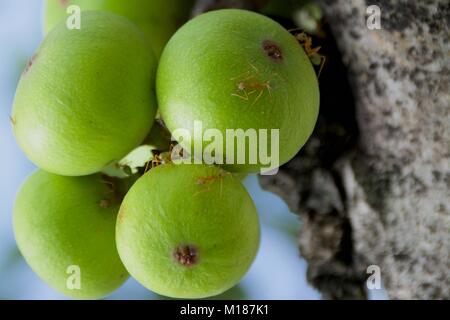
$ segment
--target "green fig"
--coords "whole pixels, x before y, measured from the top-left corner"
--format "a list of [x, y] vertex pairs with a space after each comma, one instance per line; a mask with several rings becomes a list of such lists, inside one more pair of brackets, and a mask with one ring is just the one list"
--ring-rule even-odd
[[[310, 61], [296, 38], [276, 22], [260, 14], [243, 10], [225, 9], [205, 13], [191, 20], [176, 32], [163, 51], [158, 68], [156, 86], [159, 111], [169, 130], [173, 133], [178, 130], [183, 130], [188, 133], [179, 143], [191, 154], [197, 154], [198, 150], [191, 150], [192, 146], [203, 146], [204, 151], [212, 142], [205, 137], [207, 131], [212, 129], [221, 133], [222, 145], [214, 148], [215, 157], [222, 160], [216, 164], [225, 164], [227, 170], [242, 172], [259, 172], [266, 164], [261, 155], [261, 145], [256, 152], [260, 157], [251, 160], [251, 150], [262, 143], [265, 148], [278, 156], [273, 167], [277, 167], [292, 159], [311, 135], [317, 119], [319, 107], [319, 91], [317, 77]], [[242, 149], [225, 147], [230, 141], [227, 135], [228, 130], [251, 131], [257, 135], [258, 141], [251, 141]], [[236, 161], [240, 157], [245, 157], [246, 161]]]
[[12, 114], [14, 133], [18, 143], [32, 162], [44, 170], [61, 175], [74, 176], [88, 175], [100, 171], [109, 164], [118, 161], [141, 143], [150, 131], [156, 112], [156, 100], [154, 90], [154, 81], [156, 69], [156, 60], [142, 32], [127, 19], [111, 13], [98, 11], [83, 13], [81, 30], [69, 30], [64, 22], [55, 27], [47, 36], [21, 76], [16, 93]]
[[229, 173], [214, 166], [165, 164], [152, 169], [138, 180], [127, 194], [121, 206], [117, 220], [116, 239], [119, 254], [126, 268], [134, 278], [147, 288], [161, 295], [178, 298], [201, 298], [217, 295], [236, 285], [248, 270], [256, 255], [259, 244], [259, 224], [256, 209], [251, 198], [239, 180]]
[[106, 177], [99, 175], [80, 177], [64, 177], [38, 170], [27, 179], [18, 193], [14, 207], [13, 225], [17, 244], [23, 256], [32, 269], [50, 286], [66, 296], [81, 299], [92, 299], [101, 298], [116, 290], [129, 276], [119, 257], [115, 244], [115, 223], [121, 199], [119, 186]]
[[188, 19], [193, 4], [193, 0], [151, 0], [149, 1], [137, 0], [47, 0], [46, 3], [44, 26], [45, 33], [48, 33], [56, 24], [70, 15], [67, 11], [67, 8], [72, 5], [78, 5], [82, 12], [94, 10], [102, 10], [111, 12], [125, 17], [136, 23], [147, 36], [157, 57], [159, 57], [166, 43], [181, 24]]

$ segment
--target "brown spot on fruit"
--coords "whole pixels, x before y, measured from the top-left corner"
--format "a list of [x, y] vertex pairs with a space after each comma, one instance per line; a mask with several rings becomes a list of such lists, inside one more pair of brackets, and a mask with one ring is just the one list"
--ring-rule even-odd
[[69, 0], [59, 0], [60, 5], [65, 8], [66, 7], [68, 6], [69, 2]]
[[23, 72], [23, 75], [27, 74], [33, 65], [37, 57], [37, 54], [35, 54], [29, 61], [26, 66]]
[[198, 262], [198, 251], [196, 247], [191, 245], [180, 245], [174, 250], [173, 255], [176, 261], [180, 264], [187, 267], [190, 267], [194, 265]]
[[271, 58], [276, 61], [281, 61], [283, 58], [282, 52], [279, 46], [274, 42], [270, 40], [264, 40], [262, 44], [262, 48], [267, 56]]
[[15, 126], [17, 121], [16, 121], [15, 117], [11, 116], [9, 116], [10, 122], [12, 126]]

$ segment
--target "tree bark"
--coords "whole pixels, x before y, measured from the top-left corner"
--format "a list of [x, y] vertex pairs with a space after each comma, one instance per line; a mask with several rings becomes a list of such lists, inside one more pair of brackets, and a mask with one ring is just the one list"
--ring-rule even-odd
[[[299, 240], [301, 254], [309, 263], [308, 280], [322, 292], [325, 298], [364, 298], [367, 294], [367, 267], [374, 264], [380, 267], [382, 281], [391, 299], [450, 299], [450, 105], [449, 84], [450, 74], [449, 35], [450, 9], [447, 1], [405, 1], [323, 0], [322, 4], [326, 15], [326, 19], [337, 42], [345, 66], [355, 102], [355, 111], [337, 95], [334, 104], [323, 107], [315, 133], [300, 153], [274, 176], [262, 176], [260, 180], [263, 187], [276, 193], [286, 200], [292, 210], [300, 215], [302, 223]], [[374, 3], [381, 8], [381, 30], [369, 30], [366, 26], [366, 8]], [[341, 112], [341, 117], [334, 117], [332, 113]], [[321, 86], [321, 97], [327, 89]], [[353, 128], [353, 117], [358, 128]]]

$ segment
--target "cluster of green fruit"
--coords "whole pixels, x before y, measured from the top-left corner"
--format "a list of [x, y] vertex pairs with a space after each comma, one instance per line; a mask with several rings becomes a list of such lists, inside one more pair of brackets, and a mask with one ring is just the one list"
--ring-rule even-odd
[[[207, 128], [276, 128], [280, 130], [280, 162], [284, 163], [294, 156], [312, 132], [318, 112], [318, 88], [315, 73], [302, 48], [291, 34], [271, 19], [255, 13], [241, 10], [220, 10], [198, 16], [181, 27], [166, 45], [159, 60], [153, 52], [160, 52], [179, 14], [172, 9], [163, 17], [164, 9], [175, 8], [186, 1], [79, 1], [49, 1], [47, 8], [47, 36], [25, 70], [18, 85], [11, 118], [16, 139], [26, 154], [40, 169], [29, 177], [19, 191], [14, 208], [14, 229], [19, 249], [32, 269], [52, 287], [69, 296], [77, 298], [101, 298], [116, 289], [131, 275], [147, 288], [165, 296], [185, 298], [200, 298], [219, 294], [235, 285], [247, 271], [255, 257], [259, 246], [259, 222], [254, 204], [238, 178], [216, 165], [177, 165], [167, 161], [148, 170], [127, 170], [121, 179], [105, 174], [105, 167], [118, 162], [152, 136], [157, 107], [169, 130], [188, 127], [199, 118]], [[80, 30], [69, 30], [63, 20], [54, 26], [54, 20], [61, 20], [69, 3], [77, 3], [93, 11], [82, 11]], [[233, 93], [252, 88], [259, 91], [256, 103], [238, 98]], [[231, 171], [255, 172], [258, 166], [230, 166]], [[145, 167], [156, 160], [149, 152]], [[79, 276], [78, 285], [70, 285], [73, 276]]]

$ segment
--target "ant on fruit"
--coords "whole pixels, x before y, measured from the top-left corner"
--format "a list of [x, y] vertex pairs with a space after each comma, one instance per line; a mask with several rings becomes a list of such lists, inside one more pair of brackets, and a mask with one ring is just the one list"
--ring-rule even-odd
[[[229, 176], [232, 174], [228, 172], [221, 172], [221, 173], [217, 175], [213, 175], [205, 177], [198, 178], [196, 182], [197, 185], [206, 185], [217, 180], [220, 180], [220, 198], [222, 195], [223, 179], [225, 176]], [[194, 195], [195, 196], [199, 194], [200, 193], [210, 191], [210, 189], [208, 185], [204, 190], [196, 192]]]
[[200, 177], [202, 178], [197, 179], [197, 184], [200, 185], [204, 185], [219, 179], [221, 179], [227, 175], [228, 175], [232, 174], [228, 172], [224, 173], [226, 172], [215, 175], [213, 175], [205, 177]]
[[249, 62], [248, 63], [253, 70], [249, 70], [243, 74], [239, 76], [231, 78], [232, 81], [239, 80], [239, 82], [237, 85], [237, 93], [233, 93], [230, 95], [238, 97], [248, 102], [252, 94], [258, 93], [252, 104], [253, 105], [261, 98], [266, 90], [272, 98], [272, 88], [270, 82], [273, 78], [273, 77], [277, 76], [281, 78], [278, 74], [274, 73], [271, 75], [269, 79], [261, 83], [257, 77], [260, 73], [257, 67]]
[[[319, 78], [323, 68], [326, 61], [326, 56], [319, 54], [319, 50], [321, 49], [321, 45], [314, 48], [312, 48], [312, 37], [308, 35], [307, 34], [307, 33], [303, 31], [301, 32], [296, 34], [295, 37], [299, 42], [302, 47], [304, 48], [305, 52], [310, 60], [314, 65], [319, 66], [318, 78]], [[292, 30], [287, 30], [290, 32], [296, 31], [301, 29], [290, 29]]]

